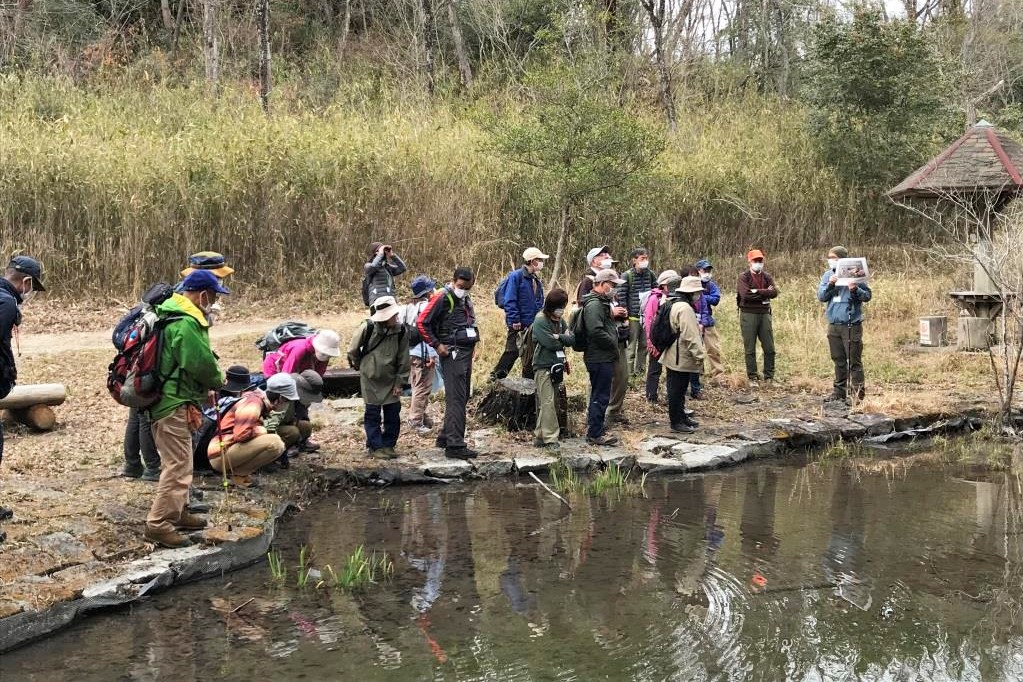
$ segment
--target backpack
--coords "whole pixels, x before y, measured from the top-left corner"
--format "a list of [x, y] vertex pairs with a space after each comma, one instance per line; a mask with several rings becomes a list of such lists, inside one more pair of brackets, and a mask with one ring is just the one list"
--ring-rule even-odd
[[523, 368], [527, 368], [531, 370], [533, 365], [533, 358], [535, 353], [536, 345], [533, 334], [533, 327], [529, 326], [525, 331], [521, 339], [520, 354]]
[[496, 307], [503, 310], [505, 306], [505, 297], [507, 292], [508, 286], [511, 281], [513, 276], [518, 270], [516, 269], [506, 274], [498, 284], [494, 294], [494, 300]]
[[571, 348], [577, 352], [585, 352], [588, 342], [587, 334], [583, 320], [583, 311], [585, 306], [585, 302], [582, 306], [578, 307], [573, 311], [568, 323], [568, 325], [574, 336], [574, 342]]
[[112, 335], [112, 343], [117, 351], [123, 350], [130, 331], [139, 321], [145, 313], [151, 311], [158, 305], [166, 301], [174, 294], [173, 286], [160, 282], [149, 287], [142, 295], [141, 302], [124, 315], [114, 328]]
[[286, 321], [269, 331], [265, 335], [255, 342], [255, 346], [263, 353], [264, 357], [270, 353], [276, 351], [286, 342], [299, 338], [307, 338], [316, 334], [317, 330], [300, 321]]
[[152, 406], [161, 399], [163, 384], [168, 377], [160, 376], [159, 367], [165, 330], [170, 323], [185, 318], [185, 315], [170, 315], [160, 318], [153, 310], [144, 313], [138, 321], [128, 330], [122, 349], [118, 351], [108, 368], [107, 388], [113, 398], [122, 405], [142, 409]]
[[673, 305], [681, 300], [673, 297], [667, 297], [665, 302], [659, 307], [651, 326], [650, 341], [661, 355], [678, 339], [679, 331], [672, 326], [671, 319], [671, 312]]
[[193, 435], [193, 469], [204, 471], [213, 471], [208, 455], [208, 447], [217, 434], [218, 411], [221, 419], [232, 406], [240, 400], [241, 396], [226, 396], [219, 399], [216, 406], [203, 409], [203, 418], [200, 427]]
[[[371, 320], [367, 320], [358, 345], [354, 352], [349, 352], [348, 357], [349, 363], [352, 369], [359, 370], [362, 360], [370, 353], [382, 344], [388, 335], [384, 334], [380, 335], [376, 343], [371, 346], [369, 346], [373, 331], [376, 326]], [[408, 325], [401, 325], [401, 335], [408, 334]]]

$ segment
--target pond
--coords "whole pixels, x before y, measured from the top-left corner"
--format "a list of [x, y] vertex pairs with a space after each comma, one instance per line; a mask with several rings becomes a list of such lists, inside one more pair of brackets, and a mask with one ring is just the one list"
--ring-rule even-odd
[[[288, 575], [275, 584], [268, 563], [154, 597], [136, 608], [97, 615], [56, 636], [0, 657], [1, 680], [400, 680], [1010, 680], [1023, 678], [1023, 488], [1019, 477], [1005, 473], [969, 477], [963, 470], [848, 460], [825, 464], [761, 464], [700, 476], [648, 479], [642, 496], [574, 498], [572, 511], [531, 481], [342, 492], [286, 520], [278, 543]], [[302, 546], [314, 568], [338, 570], [357, 546], [390, 557], [394, 573], [358, 590], [296, 585]]]

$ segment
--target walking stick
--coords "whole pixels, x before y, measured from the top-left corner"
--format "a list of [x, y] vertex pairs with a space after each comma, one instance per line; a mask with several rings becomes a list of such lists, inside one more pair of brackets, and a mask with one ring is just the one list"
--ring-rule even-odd
[[228, 532], [232, 532], [231, 516], [232, 518], [232, 509], [228, 476], [228, 469], [230, 465], [224, 449], [221, 425], [221, 415], [216, 392], [210, 390], [210, 398], [213, 404], [215, 415], [216, 436], [219, 442], [220, 448], [220, 454], [222, 461], [222, 487], [224, 491], [224, 504], [227, 514], [227, 526]]

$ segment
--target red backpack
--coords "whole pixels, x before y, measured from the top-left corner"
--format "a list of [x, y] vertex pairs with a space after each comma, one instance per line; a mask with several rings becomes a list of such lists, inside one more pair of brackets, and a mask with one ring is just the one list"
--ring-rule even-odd
[[143, 409], [154, 405], [161, 398], [164, 381], [169, 377], [160, 376], [159, 365], [162, 353], [165, 328], [170, 323], [185, 317], [184, 315], [173, 315], [158, 317], [155, 312], [148, 312], [140, 317], [130, 328], [125, 337], [123, 348], [117, 353], [108, 368], [107, 388], [111, 395], [119, 404], [129, 407]]

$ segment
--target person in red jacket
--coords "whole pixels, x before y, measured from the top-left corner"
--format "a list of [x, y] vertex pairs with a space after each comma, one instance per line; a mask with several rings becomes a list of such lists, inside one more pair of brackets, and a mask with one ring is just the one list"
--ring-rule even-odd
[[771, 275], [764, 270], [765, 258], [762, 251], [755, 249], [747, 253], [749, 268], [738, 277], [737, 300], [740, 313], [740, 327], [744, 346], [747, 376], [754, 387], [759, 379], [756, 356], [756, 344], [759, 339], [763, 355], [763, 380], [773, 381], [775, 370], [775, 350], [771, 312], [771, 300], [777, 297], [779, 292]]

